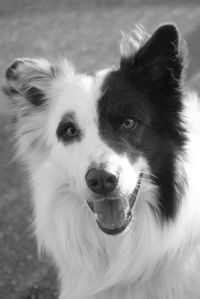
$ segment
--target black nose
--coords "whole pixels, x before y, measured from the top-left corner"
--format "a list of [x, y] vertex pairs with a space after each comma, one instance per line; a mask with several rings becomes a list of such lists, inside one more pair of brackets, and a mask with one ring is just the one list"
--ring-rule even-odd
[[118, 182], [118, 177], [115, 175], [104, 170], [93, 168], [89, 170], [86, 175], [86, 181], [89, 188], [94, 192], [100, 194], [106, 195], [112, 192], [115, 188]]

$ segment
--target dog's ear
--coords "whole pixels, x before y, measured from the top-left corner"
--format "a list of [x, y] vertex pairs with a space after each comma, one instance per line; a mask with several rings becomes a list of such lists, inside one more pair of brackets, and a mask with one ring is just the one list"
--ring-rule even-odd
[[9, 96], [14, 99], [15, 104], [21, 106], [28, 106], [34, 108], [45, 104], [47, 100], [45, 90], [47, 90], [48, 86], [54, 75], [54, 70], [51, 64], [47, 60], [41, 59], [16, 59], [8, 68], [5, 75], [6, 79], [6, 86], [3, 87], [5, 93]]
[[[151, 37], [145, 42], [141, 40], [141, 45], [130, 54], [130, 47], [127, 46], [129, 55], [122, 56], [121, 61], [120, 68], [133, 83], [134, 81], [134, 85], [140, 88], [147, 89], [148, 93], [152, 90], [156, 91], [161, 90], [166, 93], [169, 94], [173, 93], [175, 89], [182, 86], [185, 62], [186, 51], [184, 42], [180, 40], [179, 34], [176, 27], [173, 24], [163, 25], [157, 29]], [[133, 43], [134, 40], [130, 38], [130, 43]]]

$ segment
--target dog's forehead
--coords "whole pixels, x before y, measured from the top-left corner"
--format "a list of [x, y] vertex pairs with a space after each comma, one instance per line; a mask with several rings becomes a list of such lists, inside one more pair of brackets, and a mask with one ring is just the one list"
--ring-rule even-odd
[[101, 88], [103, 84], [105, 77], [109, 70], [103, 70], [96, 73], [95, 76], [90, 76], [83, 74], [78, 74], [71, 78], [64, 77], [64, 76], [55, 81], [51, 89], [50, 94], [52, 105], [51, 110], [57, 120], [59, 122], [66, 113], [73, 113], [77, 121], [87, 123], [93, 121], [97, 122], [98, 116], [98, 102], [101, 96]]

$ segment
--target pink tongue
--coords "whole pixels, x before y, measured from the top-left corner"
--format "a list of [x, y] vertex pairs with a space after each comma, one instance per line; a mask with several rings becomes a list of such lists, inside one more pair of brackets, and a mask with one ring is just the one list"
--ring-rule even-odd
[[124, 223], [126, 219], [127, 213], [127, 206], [128, 206], [125, 200], [121, 199], [111, 200], [106, 199], [106, 200], [94, 202], [94, 212], [97, 216], [98, 220], [104, 228], [113, 229], [121, 227]]

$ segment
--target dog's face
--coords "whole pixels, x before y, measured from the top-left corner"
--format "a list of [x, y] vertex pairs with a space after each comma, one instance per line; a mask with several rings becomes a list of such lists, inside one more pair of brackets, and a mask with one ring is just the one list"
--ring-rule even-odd
[[[77, 198], [91, 210], [92, 217], [96, 217], [98, 227], [105, 233], [114, 235], [120, 233], [126, 229], [131, 221], [133, 212], [140, 193], [148, 191], [151, 196], [147, 199], [147, 204], [164, 219], [173, 218], [177, 204], [175, 197], [174, 181], [175, 171], [173, 167], [176, 152], [180, 150], [184, 142], [183, 130], [180, 122], [179, 115], [181, 108], [181, 85], [183, 64], [178, 35], [175, 26], [167, 25], [158, 29], [151, 38], [136, 51], [131, 49], [132, 45], [131, 40], [125, 42], [125, 47], [129, 53], [121, 58], [120, 67], [98, 72], [92, 77], [75, 73], [73, 68], [65, 61], [55, 66], [44, 60], [20, 59], [15, 61], [8, 69], [6, 75], [8, 84], [7, 91], [15, 100], [17, 119], [17, 133], [19, 140], [19, 150], [33, 172], [37, 172], [40, 167], [45, 164], [50, 165], [55, 177], [55, 190], [67, 193], [66, 200], [70, 196]], [[156, 191], [156, 196], [151, 195]]]

